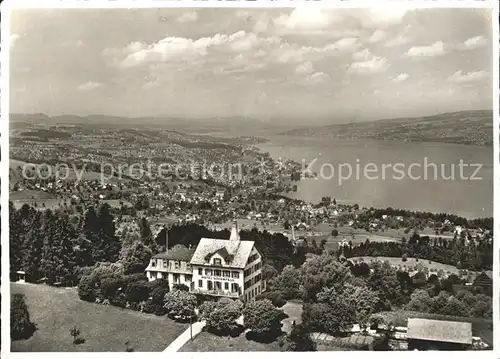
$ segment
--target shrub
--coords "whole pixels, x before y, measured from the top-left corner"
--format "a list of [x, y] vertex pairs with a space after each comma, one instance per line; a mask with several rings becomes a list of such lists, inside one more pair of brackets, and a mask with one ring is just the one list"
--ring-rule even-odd
[[173, 285], [173, 290], [178, 290], [186, 292], [189, 292], [189, 287], [187, 285], [179, 283], [177, 283]]
[[164, 307], [169, 316], [174, 319], [179, 320], [184, 320], [188, 319], [194, 315], [194, 310], [196, 306], [197, 302], [196, 298], [193, 294], [179, 290], [174, 290], [166, 294], [164, 300], [165, 302]]
[[206, 326], [207, 330], [215, 334], [222, 335], [233, 334], [240, 326], [235, 322], [241, 315], [243, 307], [243, 303], [239, 300], [234, 300], [227, 298], [221, 298], [216, 302], [206, 302], [201, 305], [200, 310], [200, 318], [205, 319], [206, 321]]
[[84, 276], [80, 281], [78, 287], [78, 292], [79, 298], [85, 301], [94, 302], [96, 298], [96, 293], [95, 282], [93, 278], [89, 276]]
[[30, 321], [30, 315], [27, 306], [25, 302], [25, 296], [22, 294], [13, 294], [11, 297], [11, 339], [14, 340], [27, 339], [33, 334], [36, 329], [36, 327], [34, 323]]
[[283, 312], [275, 308], [271, 301], [267, 299], [262, 300], [257, 300], [247, 303], [243, 311], [245, 328], [247, 328], [255, 334], [257, 338], [261, 340], [265, 338], [267, 340], [275, 338], [281, 333], [281, 321], [283, 318]]
[[279, 291], [272, 291], [270, 292], [266, 292], [262, 293], [256, 297], [256, 301], [257, 300], [269, 299], [272, 302], [275, 307], [279, 308], [286, 304], [286, 300], [283, 297], [283, 293]]
[[125, 297], [127, 301], [132, 302], [136, 302], [147, 301], [149, 297], [149, 289], [146, 284], [146, 282], [138, 281], [137, 282], [133, 282], [128, 284], [125, 289]]

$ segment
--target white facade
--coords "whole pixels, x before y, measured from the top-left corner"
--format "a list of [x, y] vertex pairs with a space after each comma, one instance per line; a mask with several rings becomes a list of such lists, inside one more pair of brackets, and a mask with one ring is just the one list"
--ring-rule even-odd
[[167, 279], [172, 290], [174, 284], [178, 283], [187, 285], [192, 293], [233, 298], [238, 298], [245, 301], [252, 300], [266, 289], [266, 284], [262, 277], [262, 257], [252, 241], [240, 241], [238, 230], [235, 224], [229, 240], [202, 238], [194, 252], [186, 249], [176, 253], [160, 254], [153, 257], [146, 269], [146, 275], [150, 281], [161, 278]]
[[189, 262], [189, 257], [184, 260], [175, 255], [177, 253], [168, 254], [170, 253], [163, 253], [152, 257], [148, 266], [146, 269], [146, 275], [149, 281], [151, 281], [162, 278], [168, 280], [170, 291], [175, 284], [183, 284], [192, 289], [193, 280], [192, 269]]

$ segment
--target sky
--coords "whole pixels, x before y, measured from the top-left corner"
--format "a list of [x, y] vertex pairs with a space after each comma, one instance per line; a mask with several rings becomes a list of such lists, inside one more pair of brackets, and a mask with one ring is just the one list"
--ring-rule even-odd
[[405, 10], [399, 7], [380, 9], [321, 9], [314, 7], [273, 9], [194, 9], [19, 9], [12, 12], [10, 41], [11, 93], [10, 112], [83, 115], [98, 114], [134, 117], [139, 116], [165, 116], [195, 118], [239, 116], [264, 120], [295, 119], [312, 123], [328, 123], [423, 115], [463, 110], [492, 108], [492, 43], [491, 12], [487, 9], [419, 9]]

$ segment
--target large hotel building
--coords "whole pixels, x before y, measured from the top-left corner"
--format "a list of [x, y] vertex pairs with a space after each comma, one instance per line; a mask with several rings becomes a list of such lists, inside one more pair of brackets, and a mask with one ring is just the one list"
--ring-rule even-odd
[[244, 301], [252, 300], [266, 289], [266, 284], [262, 277], [262, 256], [255, 246], [254, 241], [241, 241], [236, 222], [233, 226], [229, 240], [208, 238], [201, 239], [196, 249], [178, 248], [153, 256], [146, 270], [147, 277], [150, 281], [160, 278], [167, 278], [171, 289], [174, 284], [186, 284], [192, 293], [234, 298], [238, 298]]

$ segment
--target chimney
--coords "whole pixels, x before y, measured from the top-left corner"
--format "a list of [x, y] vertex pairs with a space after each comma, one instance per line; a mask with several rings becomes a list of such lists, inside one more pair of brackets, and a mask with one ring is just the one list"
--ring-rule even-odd
[[238, 228], [236, 219], [235, 221], [234, 219], [230, 237], [229, 241], [238, 241], [240, 240]]

